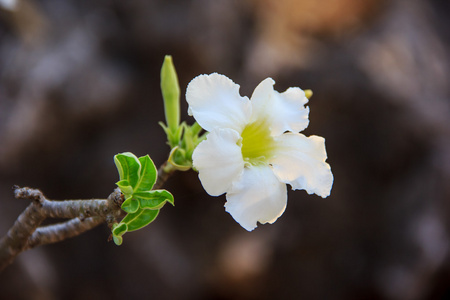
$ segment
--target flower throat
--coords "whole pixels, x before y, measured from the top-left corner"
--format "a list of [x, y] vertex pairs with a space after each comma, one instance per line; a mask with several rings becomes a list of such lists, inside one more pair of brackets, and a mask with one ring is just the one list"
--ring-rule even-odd
[[254, 122], [247, 125], [244, 129], [241, 135], [242, 139], [242, 146], [241, 151], [245, 162], [254, 165], [267, 165], [269, 160], [273, 155], [273, 151], [275, 148], [275, 142], [270, 133], [270, 128], [265, 120], [258, 120]]

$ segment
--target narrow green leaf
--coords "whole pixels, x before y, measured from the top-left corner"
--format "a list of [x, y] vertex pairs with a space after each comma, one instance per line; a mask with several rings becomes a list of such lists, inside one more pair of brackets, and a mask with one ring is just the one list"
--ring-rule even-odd
[[157, 123], [163, 128], [164, 132], [168, 135], [170, 134], [170, 130], [164, 123], [160, 121], [160, 122]]
[[179, 126], [174, 134], [174, 138], [177, 142], [178, 143], [173, 146], [173, 147], [179, 144], [179, 142], [181, 139], [184, 132], [185, 126], [185, 122], [182, 122], [180, 126]]
[[179, 145], [179, 143], [183, 134], [184, 127], [182, 126], [184, 123], [184, 122], [174, 131], [173, 131], [162, 122], [157, 123], [162, 127], [167, 136], [169, 146], [172, 148], [173, 148]]
[[115, 155], [114, 159], [116, 166], [118, 170], [121, 181], [126, 180], [128, 181], [130, 186], [135, 187], [139, 179], [139, 175], [141, 167], [139, 160], [135, 155], [129, 152], [124, 153]]
[[134, 193], [133, 196], [127, 199], [123, 202], [121, 207], [122, 209], [123, 210], [128, 213], [134, 213], [138, 210], [140, 205], [138, 200], [134, 198]]
[[197, 136], [198, 136], [198, 135], [202, 129], [202, 127], [196, 122], [195, 121], [193, 125], [191, 125], [191, 127], [192, 135]]
[[163, 207], [166, 202], [168, 202], [174, 205], [174, 198], [172, 194], [166, 190], [154, 190], [152, 191], [151, 191], [135, 193], [134, 196], [140, 203], [140, 207], [143, 209], [159, 209]]
[[139, 158], [139, 160], [141, 167], [139, 175], [139, 179], [135, 187], [134, 188], [134, 192], [144, 191], [148, 191], [151, 190], [156, 181], [157, 177], [157, 171], [156, 167], [153, 162], [149, 156], [150, 155], [146, 155]]
[[137, 230], [151, 223], [157, 216], [159, 212], [159, 210], [139, 209], [138, 211], [132, 214], [129, 214], [122, 219], [121, 223], [126, 223], [127, 225], [128, 231], [132, 231]]

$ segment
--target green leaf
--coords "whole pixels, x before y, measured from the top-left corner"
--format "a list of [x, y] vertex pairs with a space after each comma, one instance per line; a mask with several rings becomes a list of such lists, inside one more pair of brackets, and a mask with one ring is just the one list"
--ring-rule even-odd
[[157, 123], [162, 127], [167, 136], [169, 146], [172, 148], [177, 146], [178, 145], [179, 145], [181, 138], [183, 134], [184, 127], [182, 126], [180, 126], [184, 124], [184, 122], [175, 130], [173, 131], [162, 122]]
[[122, 223], [117, 224], [117, 223], [113, 225], [112, 230], [112, 234], [117, 236], [121, 236], [127, 232], [128, 228], [127, 229], [127, 224], [120, 222]]
[[123, 240], [123, 239], [121, 236], [117, 236], [113, 235], [113, 240], [116, 245], [119, 246], [122, 244]]
[[157, 171], [156, 167], [151, 159], [148, 155], [138, 158], [134, 154], [127, 152], [128, 153], [117, 154], [114, 158], [119, 174], [121, 180], [117, 184], [126, 198], [130, 198], [134, 192], [151, 190], [157, 179]]
[[140, 206], [143, 209], [161, 209], [164, 205], [167, 202], [172, 203], [170, 204], [174, 205], [174, 199], [172, 194], [166, 190], [155, 190], [151, 191], [134, 193], [134, 197], [139, 200]]
[[127, 180], [122, 180], [116, 183], [116, 184], [120, 189], [123, 194], [127, 196], [131, 195], [133, 192], [133, 188], [129, 183]]
[[169, 155], [168, 162], [178, 170], [182, 171], [186, 171], [190, 169], [192, 165], [191, 161], [186, 160], [185, 157], [185, 150], [176, 146], [171, 151]]
[[126, 233], [128, 229], [126, 224], [124, 223], [118, 223], [120, 224], [115, 223], [112, 227], [112, 233], [113, 239], [115, 244], [119, 246], [122, 244], [123, 240], [122, 235]]
[[151, 159], [148, 155], [137, 158], [133, 153], [125, 152], [127, 153], [117, 154], [114, 158], [115, 163], [119, 172], [120, 180], [116, 183], [124, 195], [126, 200], [122, 204], [121, 208], [128, 213], [119, 224], [115, 223], [112, 227], [112, 234], [114, 242], [118, 245], [122, 244], [123, 240], [122, 236], [127, 232], [139, 229], [149, 224], [156, 218], [159, 213], [160, 208], [164, 206], [166, 202], [170, 202], [173, 206], [174, 202], [173, 194], [165, 190], [152, 190], [157, 179], [158, 173], [156, 167]]
[[151, 223], [157, 216], [160, 210], [140, 209], [136, 212], [131, 214], [129, 214], [122, 219], [121, 223], [123, 223], [127, 224], [128, 231], [132, 231], [137, 230]]
[[157, 171], [156, 167], [153, 162], [149, 156], [150, 155], [145, 155], [147, 156], [140, 157], [139, 160], [141, 167], [139, 175], [139, 179], [137, 183], [133, 188], [134, 188], [134, 192], [144, 191], [148, 191], [152, 189], [154, 184], [155, 184], [157, 177]]
[[198, 136], [202, 129], [202, 127], [196, 122], [193, 123], [195, 124], [192, 124], [190, 128], [193, 136]]
[[121, 207], [122, 209], [123, 210], [128, 213], [134, 213], [139, 209], [140, 205], [139, 201], [136, 199], [134, 197], [135, 194], [133, 194], [133, 196], [127, 199], [123, 202]]
[[138, 182], [141, 166], [139, 159], [133, 154], [129, 152], [124, 153], [115, 155], [114, 160], [119, 173], [120, 179], [119, 183], [124, 181], [124, 180], [128, 181], [129, 185], [134, 188]]

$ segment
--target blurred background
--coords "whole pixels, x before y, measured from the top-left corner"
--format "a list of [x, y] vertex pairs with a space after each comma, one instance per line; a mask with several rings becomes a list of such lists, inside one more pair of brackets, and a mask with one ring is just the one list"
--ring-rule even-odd
[[[329, 162], [335, 177], [331, 196], [325, 199], [300, 191], [290, 192], [287, 210], [276, 223], [259, 227], [249, 234], [222, 208], [226, 197], [209, 197], [203, 189], [194, 171], [176, 173], [165, 185], [175, 196], [176, 207], [165, 207], [155, 222], [145, 229], [124, 236], [124, 244], [119, 247], [108, 241], [109, 232], [106, 224], [73, 239], [24, 252], [0, 276], [0, 299], [360, 299], [450, 299], [450, 81], [450, 3], [444, 0], [214, 0], [0, 0], [0, 235], [4, 235], [28, 203], [14, 199], [11, 187], [15, 184], [41, 189], [49, 199], [105, 198], [114, 190], [118, 175], [112, 157], [119, 152], [130, 151], [139, 156], [149, 154], [158, 166], [165, 161], [169, 150], [162, 130], [157, 123], [165, 118], [159, 87], [159, 74], [164, 55], [171, 54], [178, 72], [182, 93], [191, 79], [199, 74], [215, 72], [225, 74], [241, 86], [241, 94], [249, 96], [261, 80], [272, 76], [279, 92], [294, 85], [315, 91], [310, 103], [310, 124], [304, 134], [325, 136]], [[182, 97], [182, 120], [193, 123]]]

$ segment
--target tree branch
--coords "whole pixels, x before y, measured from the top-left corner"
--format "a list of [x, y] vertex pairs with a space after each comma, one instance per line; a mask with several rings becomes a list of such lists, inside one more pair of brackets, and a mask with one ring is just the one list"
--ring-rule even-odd
[[166, 161], [159, 167], [158, 172], [157, 180], [154, 186], [153, 187], [154, 190], [159, 189], [162, 187], [167, 180], [175, 171], [176, 170], [174, 166], [167, 161]]
[[[122, 214], [121, 205], [123, 201], [122, 194], [118, 188], [107, 199], [81, 200], [53, 201], [46, 199], [42, 192], [36, 189], [31, 189], [26, 187], [20, 188], [16, 186], [14, 192], [16, 199], [27, 199], [33, 201], [18, 218], [8, 232], [7, 235], [0, 240], [0, 271], [12, 262], [19, 253], [39, 245], [57, 242], [61, 241], [67, 238], [73, 237], [93, 228], [106, 221], [110, 225]], [[48, 218], [69, 218], [70, 220], [62, 223], [39, 227], [42, 222]]]
[[59, 242], [69, 238], [71, 238], [81, 234], [99, 225], [104, 222], [104, 218], [96, 216], [83, 219], [78, 218], [74, 218], [68, 221], [61, 223], [52, 225], [44, 226], [37, 228], [35, 232], [28, 238], [27, 247], [23, 250], [27, 250], [35, 247], [41, 245]]
[[[106, 222], [109, 227], [126, 213], [120, 208], [124, 200], [122, 194], [118, 188], [111, 193], [107, 199], [73, 200], [58, 201], [54, 200], [48, 200], [40, 190], [30, 188], [26, 187], [22, 188], [15, 186], [14, 191], [15, 198], [20, 199], [31, 200], [30, 204], [17, 219], [14, 224], [0, 241], [0, 272], [7, 266], [12, 263], [16, 256], [22, 252], [40, 245], [54, 243], [79, 235], [97, 226], [102, 223]], [[153, 189], [160, 189], [175, 169], [170, 163], [165, 162], [158, 170], [158, 177]], [[48, 218], [57, 218], [70, 219], [61, 223], [44, 226], [40, 226], [43, 221]]]
[[[18, 218], [15, 222], [12, 228], [8, 231], [7, 235], [0, 240], [0, 271], [2, 270], [13, 261], [16, 256], [26, 248], [29, 237], [42, 222], [46, 218], [40, 209], [39, 197], [37, 197], [25, 210]], [[21, 198], [16, 189], [16, 198]], [[37, 191], [42, 197], [43, 197], [41, 192]], [[35, 191], [30, 191], [29, 196], [32, 192], [37, 192]]]
[[52, 218], [76, 218], [81, 215], [87, 217], [94, 215], [95, 216], [100, 216], [104, 214], [103, 210], [106, 210], [109, 202], [105, 199], [79, 200], [68, 200], [62, 201], [52, 200], [52, 201], [45, 199], [42, 204], [42, 209], [46, 216]]

